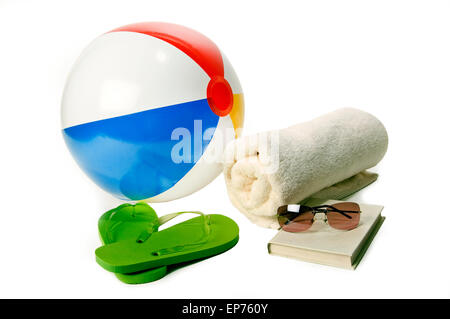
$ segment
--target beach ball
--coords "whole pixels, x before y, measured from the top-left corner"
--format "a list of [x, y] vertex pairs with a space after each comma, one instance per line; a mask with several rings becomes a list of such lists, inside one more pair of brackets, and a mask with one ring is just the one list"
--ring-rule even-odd
[[238, 136], [243, 124], [244, 114], [243, 93], [237, 76], [227, 58], [211, 40], [196, 31], [179, 25], [156, 22], [149, 22], [124, 26], [103, 34], [94, 40], [81, 54], [68, 77], [62, 100], [62, 130], [65, 141], [71, 153], [80, 167], [98, 186], [117, 197], [124, 200], [157, 202], [173, 200], [191, 194], [211, 182], [222, 170], [221, 154], [227, 143]]

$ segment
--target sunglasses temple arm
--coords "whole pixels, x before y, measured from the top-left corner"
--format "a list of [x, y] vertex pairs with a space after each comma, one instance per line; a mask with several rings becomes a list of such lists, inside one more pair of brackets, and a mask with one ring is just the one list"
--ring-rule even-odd
[[[330, 208], [333, 210], [331, 211], [337, 212], [341, 214], [347, 218], [349, 219], [353, 218], [344, 212], [357, 212], [355, 211], [343, 211], [336, 208], [330, 205], [322, 205], [320, 206], [313, 207], [314, 209], [323, 208]], [[359, 210], [358, 212], [360, 212]]]
[[351, 219], [353, 218], [349, 215], [348, 215], [342, 211], [336, 211], [339, 213], [346, 217], [346, 218]]

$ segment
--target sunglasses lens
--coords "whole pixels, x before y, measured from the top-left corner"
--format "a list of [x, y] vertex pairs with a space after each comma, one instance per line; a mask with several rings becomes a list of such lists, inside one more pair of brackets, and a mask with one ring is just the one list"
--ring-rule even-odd
[[[331, 205], [340, 210], [345, 211], [345, 215], [341, 214], [342, 213], [335, 212], [328, 210], [327, 215], [327, 219], [330, 226], [337, 229], [342, 230], [350, 230], [355, 228], [358, 226], [360, 219], [360, 208], [357, 203], [349, 202], [343, 203], [338, 203]], [[350, 212], [355, 210], [355, 213]], [[346, 217], [349, 216], [350, 218]]]
[[278, 220], [281, 227], [284, 231], [291, 232], [299, 232], [304, 231], [310, 228], [313, 222], [314, 216], [311, 208], [305, 206], [295, 205], [287, 205], [281, 206], [278, 210]]

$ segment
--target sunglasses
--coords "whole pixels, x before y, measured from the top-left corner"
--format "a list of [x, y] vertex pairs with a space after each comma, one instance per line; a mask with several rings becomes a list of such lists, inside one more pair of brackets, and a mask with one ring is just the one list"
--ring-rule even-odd
[[324, 213], [326, 217], [325, 221], [333, 228], [341, 230], [350, 230], [355, 228], [358, 226], [360, 219], [360, 208], [358, 204], [353, 202], [344, 202], [331, 205], [324, 205], [312, 207], [301, 205], [285, 205], [278, 208], [277, 215], [279, 224], [284, 231], [291, 232], [300, 232], [308, 230], [314, 222], [316, 213]]

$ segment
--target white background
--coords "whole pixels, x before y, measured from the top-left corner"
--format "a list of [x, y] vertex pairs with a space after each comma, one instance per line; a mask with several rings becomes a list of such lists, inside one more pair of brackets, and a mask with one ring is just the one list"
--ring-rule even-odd
[[[0, 297], [94, 297], [151, 298], [244, 297], [293, 298], [340, 297], [450, 297], [450, 223], [448, 173], [449, 150], [450, 66], [450, 1], [83, 1], [0, 1], [0, 111], [1, 162], [0, 185]], [[384, 123], [390, 136], [389, 152], [375, 170], [380, 174], [379, 180], [356, 196], [356, 200], [385, 206], [386, 221], [357, 270], [348, 271], [271, 256], [266, 253], [266, 244], [277, 232], [253, 225], [229, 203], [222, 176], [194, 195], [172, 202], [152, 205], [160, 214], [189, 209], [201, 210], [207, 213], [222, 213], [234, 219], [240, 226], [240, 243], [229, 252], [174, 272], [156, 283], [134, 286], [124, 284], [95, 263], [94, 251], [100, 244], [97, 232], [97, 220], [102, 213], [117, 203], [95, 186], [76, 165], [64, 144], [60, 129], [60, 101], [66, 77], [81, 50], [98, 35], [119, 26], [135, 22], [156, 20], [183, 24], [206, 34], [227, 54], [240, 78], [246, 97], [245, 134], [287, 126], [344, 106], [357, 107], [372, 113]]]

